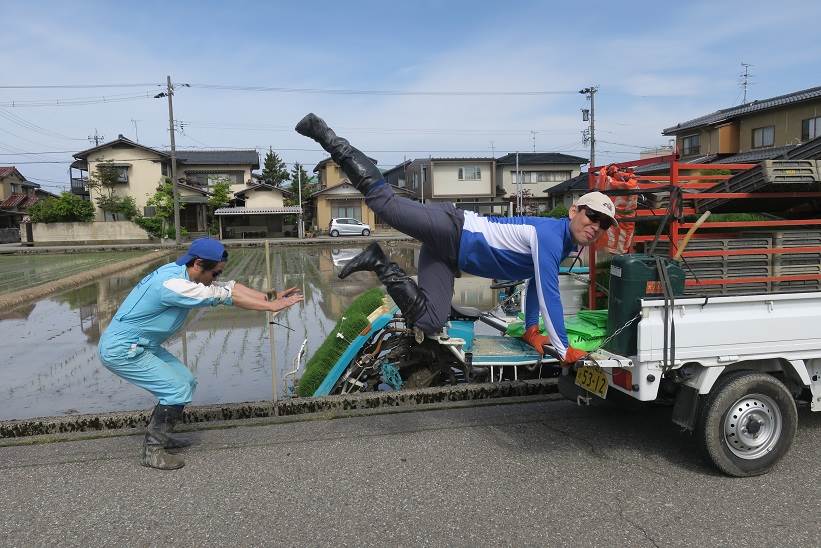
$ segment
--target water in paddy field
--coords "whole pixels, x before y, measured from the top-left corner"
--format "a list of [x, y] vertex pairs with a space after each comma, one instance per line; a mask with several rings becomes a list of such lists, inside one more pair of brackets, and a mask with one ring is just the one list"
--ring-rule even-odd
[[[365, 247], [353, 245], [272, 247], [270, 257], [273, 285], [276, 289], [295, 286], [303, 290], [306, 301], [276, 315], [271, 341], [265, 313], [226, 307], [193, 309], [184, 328], [164, 345], [190, 368], [199, 381], [192, 404], [228, 403], [271, 399], [274, 392], [272, 366], [278, 371], [279, 382], [276, 390], [281, 398], [292, 394], [295, 376], [288, 376], [303, 341], [307, 339], [306, 359], [313, 354], [351, 302], [365, 290], [380, 285], [374, 274], [360, 271], [343, 280], [336, 278], [343, 265]], [[98, 339], [126, 295], [141, 278], [163, 262], [107, 277], [92, 283], [0, 314], [0, 356], [0, 420], [149, 408], [156, 403], [152, 395], [112, 374], [101, 365], [97, 353]], [[258, 290], [266, 287], [266, 264], [264, 248], [232, 249], [223, 279], [235, 279]], [[465, 276], [456, 280], [454, 302], [489, 310], [497, 302], [497, 293], [489, 288], [489, 280]], [[415, 275], [419, 246], [409, 242], [382, 244], [390, 258]], [[563, 276], [561, 282], [566, 314], [576, 312], [584, 286]]]

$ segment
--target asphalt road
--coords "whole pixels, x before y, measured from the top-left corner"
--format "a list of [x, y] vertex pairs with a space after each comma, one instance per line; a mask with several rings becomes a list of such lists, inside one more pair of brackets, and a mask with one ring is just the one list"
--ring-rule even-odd
[[154, 471], [137, 465], [138, 436], [0, 448], [0, 544], [12, 546], [47, 545], [109, 546], [114, 545], [336, 545], [369, 546], [419, 545], [728, 546], [821, 546], [821, 415], [801, 410], [798, 436], [790, 453], [769, 476], [741, 479], [724, 477], [702, 462], [689, 436], [675, 431], [666, 408], [629, 413], [579, 407], [561, 400], [510, 405], [494, 405], [209, 430], [193, 432], [198, 444], [187, 452], [187, 467], [175, 472]]

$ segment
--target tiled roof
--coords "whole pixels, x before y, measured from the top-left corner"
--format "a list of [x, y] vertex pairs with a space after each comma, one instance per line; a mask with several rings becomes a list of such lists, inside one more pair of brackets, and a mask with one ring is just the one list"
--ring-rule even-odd
[[727, 121], [740, 116], [796, 103], [813, 99], [821, 98], [821, 86], [820, 86], [762, 100], [757, 100], [734, 107], [720, 110], [713, 113], [690, 120], [662, 130], [663, 135], [674, 134], [686, 130]]
[[0, 209], [11, 209], [16, 208], [20, 206], [26, 201], [27, 197], [25, 194], [17, 193], [13, 193], [7, 198], [2, 202], [0, 202]]
[[301, 212], [301, 208], [298, 206], [285, 206], [283, 207], [252, 208], [240, 207], [229, 207], [216, 209], [214, 213], [216, 215], [248, 215], [281, 214], [292, 214]]
[[[553, 152], [543, 153], [523, 153], [519, 152], [519, 166], [526, 165], [553, 164], [583, 164], [588, 162], [588, 159], [576, 156]], [[497, 165], [516, 165], [516, 153], [510, 153], [497, 159]]]
[[235, 196], [240, 196], [250, 191], [255, 190], [267, 191], [274, 190], [278, 191], [285, 195], [290, 196], [293, 194], [289, 191], [281, 188], [275, 187], [266, 183], [259, 182], [248, 186], [244, 189], [240, 191], [235, 192]]
[[[176, 155], [177, 161], [185, 164], [206, 165], [246, 165], [250, 164], [254, 168], [259, 168], [259, 156], [256, 150], [223, 150], [181, 151], [177, 150]], [[170, 151], [163, 151], [164, 154], [170, 155]]]
[[0, 177], [4, 177], [8, 176], [12, 174], [16, 174], [20, 178], [25, 180], [25, 177], [17, 170], [15, 166], [0, 166]]
[[554, 195], [563, 194], [570, 191], [579, 190], [588, 190], [588, 172], [581, 172], [580, 174], [574, 177], [545, 190], [544, 192], [550, 195]]

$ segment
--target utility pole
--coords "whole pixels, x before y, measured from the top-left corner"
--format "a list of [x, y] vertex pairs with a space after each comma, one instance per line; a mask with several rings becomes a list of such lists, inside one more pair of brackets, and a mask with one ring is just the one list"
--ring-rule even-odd
[[138, 130], [138, 122], [141, 120], [131, 119], [132, 124], [134, 125], [135, 131], [135, 140], [138, 144], [139, 143]]
[[300, 239], [304, 238], [303, 218], [302, 205], [302, 185], [301, 178], [302, 164], [297, 163], [298, 187], [298, 201], [300, 209], [298, 215], [298, 238]]
[[536, 132], [535, 130], [531, 130], [532, 144], [532, 150], [535, 154], [536, 150]]
[[177, 177], [176, 153], [175, 144], [175, 133], [172, 96], [174, 89], [172, 85], [170, 75], [167, 75], [167, 89], [166, 93], [168, 100], [170, 141], [171, 163], [171, 172], [173, 191], [174, 212], [175, 234], [175, 240], [177, 245], [181, 245], [180, 207], [179, 191]]
[[585, 138], [586, 143], [589, 139], [590, 147], [589, 169], [591, 172], [595, 164], [595, 121], [594, 98], [595, 94], [598, 90], [597, 86], [590, 86], [579, 91], [579, 93], [584, 94], [590, 102], [589, 117], [589, 131]]
[[95, 127], [95, 132], [93, 136], [88, 136], [88, 138], [87, 138], [89, 142], [94, 142], [95, 146], [99, 146], [100, 142], [104, 140], [104, 136], [98, 134], [98, 132], [96, 128]]

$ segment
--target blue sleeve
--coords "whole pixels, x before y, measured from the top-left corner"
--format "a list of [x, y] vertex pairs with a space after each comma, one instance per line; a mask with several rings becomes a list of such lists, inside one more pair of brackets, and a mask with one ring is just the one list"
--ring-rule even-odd
[[179, 278], [173, 278], [164, 281], [160, 290], [160, 299], [163, 305], [187, 308], [214, 306], [221, 304], [232, 305], [232, 290], [224, 286], [212, 285], [208, 286], [188, 280]]
[[525, 328], [538, 324], [540, 309], [535, 277], [529, 280], [527, 284], [525, 306]]
[[542, 233], [537, 236], [537, 244], [532, 246], [533, 252], [533, 261], [539, 283], [535, 284], [538, 290], [537, 295], [540, 309], [544, 318], [547, 335], [555, 349], [564, 356], [569, 345], [564, 324], [563, 309], [560, 296], [559, 285], [559, 267], [562, 257], [563, 242], [552, 234]]

